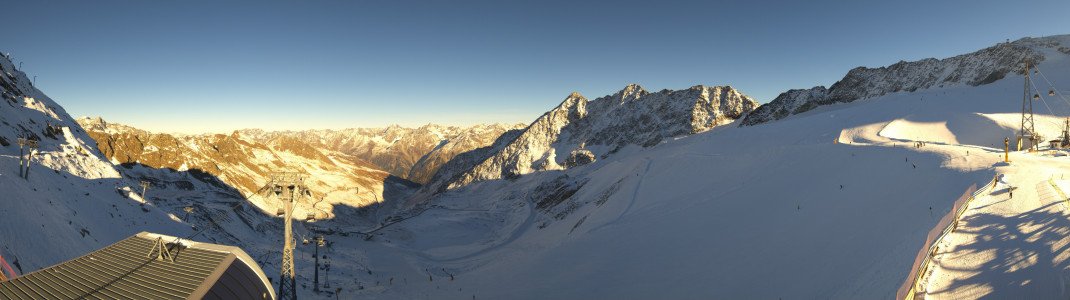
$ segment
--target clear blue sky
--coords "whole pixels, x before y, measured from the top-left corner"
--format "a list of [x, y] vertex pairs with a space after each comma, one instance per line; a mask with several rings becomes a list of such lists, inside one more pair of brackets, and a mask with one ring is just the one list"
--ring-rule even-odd
[[591, 99], [615, 92], [631, 82], [652, 90], [686, 88], [696, 84], [731, 85], [765, 103], [784, 90], [832, 84], [854, 66], [884, 66], [898, 61], [963, 54], [1009, 39], [1070, 33], [1070, 1], [691, 1], [531, 1], [523, 4], [510, 1], [248, 1], [127, 1], [25, 1], [4, 4], [0, 51], [10, 52], [31, 76], [38, 75], [38, 86], [75, 116], [99, 116], [151, 130], [180, 132], [225, 131], [241, 128], [290, 129], [364, 127], [397, 124], [412, 126], [426, 123], [467, 124], [486, 122], [528, 122], [560, 102], [570, 92], [579, 91]]

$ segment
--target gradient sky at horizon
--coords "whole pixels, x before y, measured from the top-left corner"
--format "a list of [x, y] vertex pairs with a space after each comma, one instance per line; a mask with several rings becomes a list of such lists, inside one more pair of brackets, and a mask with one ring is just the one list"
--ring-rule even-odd
[[72, 116], [98, 116], [148, 130], [166, 132], [224, 132], [241, 128], [285, 129], [377, 127], [393, 124], [416, 126], [427, 123], [468, 124], [491, 122], [530, 122], [575, 90], [592, 99], [615, 92], [632, 82], [651, 90], [686, 88], [697, 84], [733, 86], [765, 103], [784, 90], [832, 84], [855, 66], [887, 66], [898, 61], [965, 54], [1009, 39], [1070, 33], [1070, 1], [665, 1], [543, 1], [524, 3], [505, 1], [100, 1], [26, 1], [4, 4], [5, 35], [0, 40], [0, 51], [11, 53], [42, 90], [66, 108]]

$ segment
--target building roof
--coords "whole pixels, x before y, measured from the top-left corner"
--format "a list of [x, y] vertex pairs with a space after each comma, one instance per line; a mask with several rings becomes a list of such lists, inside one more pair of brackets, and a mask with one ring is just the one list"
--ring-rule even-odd
[[[176, 237], [143, 232], [78, 258], [7, 281], [0, 282], [0, 299], [238, 299], [275, 299], [275, 294], [269, 281], [254, 260], [238, 247], [188, 241], [176, 242]], [[170, 250], [173, 260], [157, 258], [160, 252], [153, 247], [161, 240]]]

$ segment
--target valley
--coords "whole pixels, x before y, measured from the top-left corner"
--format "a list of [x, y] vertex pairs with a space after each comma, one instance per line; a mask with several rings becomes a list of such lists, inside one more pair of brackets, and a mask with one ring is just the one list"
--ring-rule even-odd
[[[298, 174], [309, 191], [294, 201], [292, 236], [298, 297], [317, 299], [600, 299], [818, 298], [822, 299], [927, 298], [1058, 298], [1067, 296], [1067, 231], [1070, 152], [1058, 142], [1069, 128], [1070, 104], [1058, 85], [1070, 80], [1070, 34], [1002, 42], [964, 55], [852, 69], [833, 85], [785, 91], [766, 104], [724, 83], [649, 91], [636, 83], [591, 100], [579, 92], [562, 93], [559, 103], [529, 122], [275, 131], [244, 129], [225, 134], [172, 134], [147, 131], [98, 117], [72, 118], [58, 101], [47, 96], [7, 55], [0, 59], [0, 194], [0, 255], [22, 275], [72, 259], [145, 230], [191, 240], [237, 246], [246, 251], [275, 285], [280, 281], [285, 233], [279, 173]], [[1035, 105], [1036, 150], [1011, 146], [1023, 131], [1022, 101]], [[980, 190], [959, 213], [957, 200]]]

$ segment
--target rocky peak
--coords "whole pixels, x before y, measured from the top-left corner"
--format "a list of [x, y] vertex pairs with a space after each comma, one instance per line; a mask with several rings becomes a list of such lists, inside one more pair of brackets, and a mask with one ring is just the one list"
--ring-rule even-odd
[[352, 128], [333, 130], [276, 131], [268, 132], [260, 130], [241, 130], [242, 134], [246, 139], [275, 147], [280, 146], [288, 152], [321, 161], [323, 157], [308, 149], [303, 144], [316, 148], [340, 152], [371, 163], [378, 169], [383, 170], [395, 176], [422, 183], [429, 179], [440, 165], [457, 154], [487, 145], [505, 131], [522, 126], [522, 124], [485, 124], [470, 126], [451, 126], [436, 124], [427, 124], [414, 128], [395, 125], [377, 128]]
[[[469, 164], [446, 164], [451, 166], [462, 165], [468, 170], [439, 170], [456, 176], [435, 176], [450, 178], [447, 188], [455, 188], [479, 181], [514, 177], [538, 171], [564, 169], [571, 166], [583, 166], [580, 160], [569, 162], [569, 158], [579, 155], [593, 159], [607, 155], [626, 145], [653, 146], [668, 138], [696, 133], [734, 121], [757, 107], [757, 103], [751, 98], [728, 86], [695, 86], [688, 89], [650, 93], [637, 84], [630, 84], [619, 92], [589, 101], [578, 93], [572, 93], [555, 108], [542, 115], [510, 141], [492, 149], [483, 151], [481, 158], [465, 157]], [[443, 190], [438, 182], [425, 186], [426, 190]]]
[[613, 95], [612, 98], [617, 99], [619, 103], [624, 103], [628, 101], [635, 101], [649, 93], [639, 85], [634, 83], [628, 85], [624, 88], [618, 92]]
[[[353, 207], [362, 207], [404, 197], [413, 190], [415, 185], [379, 170], [372, 165], [352, 156], [330, 150], [289, 135], [275, 135], [262, 142], [249, 140], [249, 130], [236, 131], [231, 134], [207, 134], [178, 137], [169, 134], [148, 132], [113, 123], [102, 130], [92, 129], [96, 119], [82, 118], [91, 136], [98, 142], [99, 148], [109, 160], [128, 165], [140, 165], [154, 169], [166, 169], [204, 173], [221, 180], [223, 184], [233, 190], [236, 197], [245, 197], [265, 212], [273, 212], [277, 204], [273, 200], [253, 195], [269, 180], [273, 172], [284, 171], [295, 171], [311, 175], [305, 181], [313, 190], [313, 198], [321, 201], [314, 203], [299, 203], [300, 210], [321, 212], [326, 216], [334, 216], [333, 207], [338, 204]], [[125, 128], [120, 131], [114, 128]]]
[[1058, 55], [1070, 54], [1070, 48], [1064, 46], [1070, 36], [1053, 36], [1042, 38], [1026, 38], [1008, 43], [1002, 43], [971, 53], [943, 59], [929, 58], [911, 62], [901, 61], [889, 66], [875, 68], [859, 67], [852, 69], [840, 80], [827, 89], [820, 86], [808, 90], [794, 89], [781, 94], [772, 101], [758, 108], [741, 122], [741, 125], [753, 125], [781, 119], [788, 116], [808, 111], [816, 107], [830, 104], [851, 102], [862, 99], [877, 97], [898, 92], [913, 92], [919, 90], [962, 84], [972, 86], [985, 85], [1002, 79], [1013, 72], [1019, 74], [1025, 61], [1038, 63], [1046, 59], [1045, 53], [1054, 53]]

